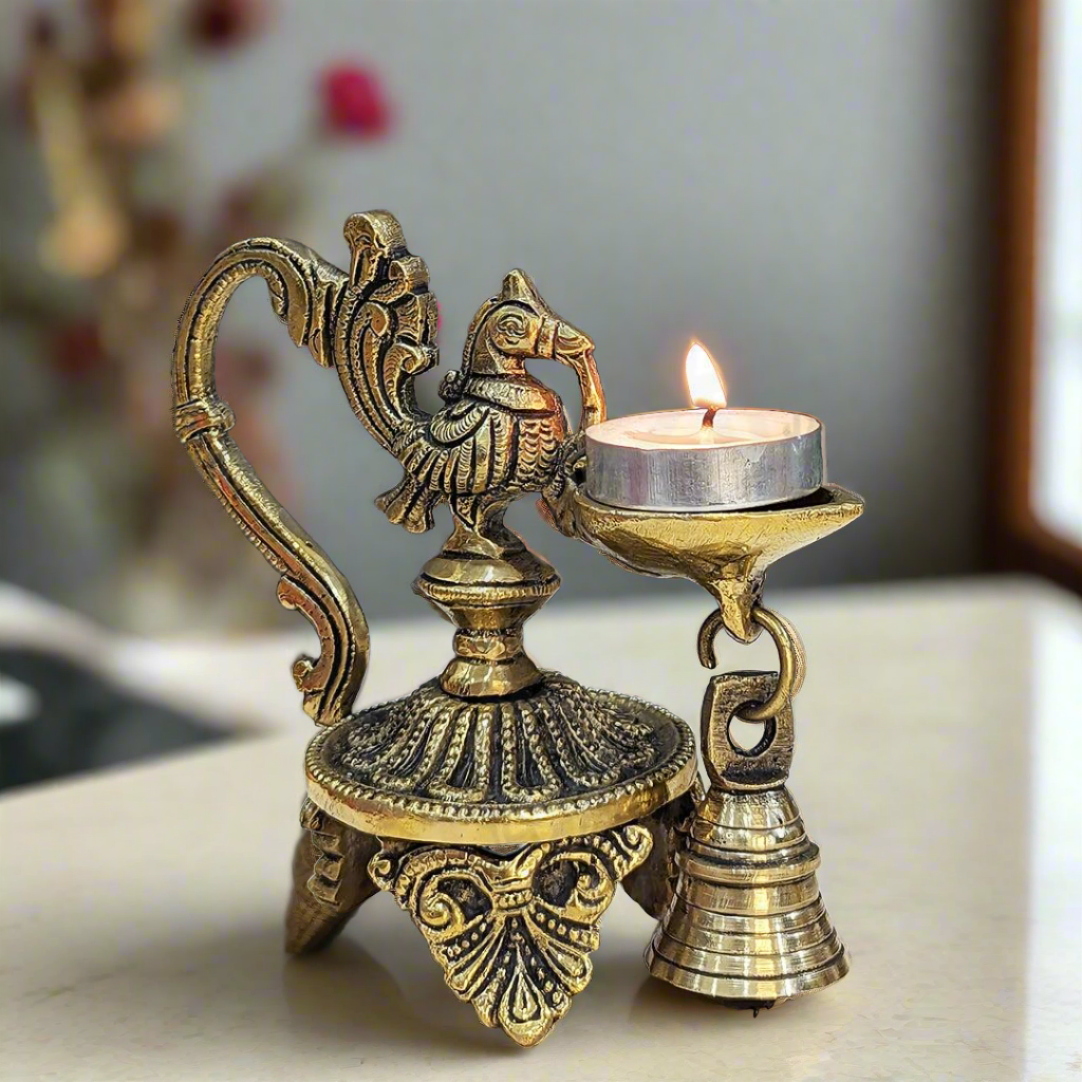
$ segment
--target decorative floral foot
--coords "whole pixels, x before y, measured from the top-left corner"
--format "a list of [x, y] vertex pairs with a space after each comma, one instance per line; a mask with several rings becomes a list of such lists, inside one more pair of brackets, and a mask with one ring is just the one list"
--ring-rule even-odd
[[506, 856], [481, 848], [460, 848], [386, 840], [368, 868], [374, 882], [392, 894], [424, 935], [451, 988], [460, 998], [471, 1002], [484, 1025], [502, 1028], [515, 1042], [527, 1046], [540, 1042], [570, 1007], [572, 997], [587, 986], [593, 969], [589, 955], [600, 945], [599, 920], [612, 901], [619, 881], [646, 859], [651, 847], [650, 831], [634, 823], [596, 834], [525, 846]]

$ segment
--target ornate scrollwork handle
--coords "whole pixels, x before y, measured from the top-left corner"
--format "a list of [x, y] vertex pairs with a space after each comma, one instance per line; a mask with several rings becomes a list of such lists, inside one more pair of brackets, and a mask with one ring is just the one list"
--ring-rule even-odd
[[299, 610], [314, 626], [321, 644], [318, 658], [300, 656], [292, 670], [307, 713], [320, 725], [334, 724], [350, 711], [368, 666], [369, 634], [363, 611], [347, 579], [263, 484], [228, 433], [234, 422], [233, 411], [215, 392], [214, 348], [221, 319], [231, 295], [242, 282], [257, 275], [266, 281], [272, 306], [297, 346], [306, 345], [319, 364], [333, 367], [332, 317], [348, 281], [346, 274], [301, 244], [276, 239], [258, 238], [235, 244], [216, 259], [192, 294], [181, 316], [173, 359], [174, 419], [177, 433], [203, 478], [250, 540], [281, 575], [277, 595], [284, 607]]

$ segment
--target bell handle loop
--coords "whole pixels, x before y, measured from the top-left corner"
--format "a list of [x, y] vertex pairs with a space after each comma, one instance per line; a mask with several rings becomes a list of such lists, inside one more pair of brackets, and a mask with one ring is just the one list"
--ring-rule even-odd
[[779, 680], [779, 673], [753, 671], [724, 673], [711, 679], [703, 702], [701, 715], [703, 756], [708, 775], [712, 783], [730, 791], [761, 791], [784, 784], [791, 764], [794, 741], [792, 702], [787, 702], [773, 715], [764, 720], [762, 737], [753, 749], [745, 749], [734, 742], [730, 729], [733, 719], [750, 720], [749, 703], [769, 702]]
[[300, 656], [292, 670], [306, 712], [320, 725], [334, 724], [350, 712], [366, 672], [370, 635], [363, 611], [346, 577], [265, 486], [228, 433], [235, 420], [232, 410], [215, 392], [214, 351], [220, 322], [229, 300], [241, 282], [260, 276], [267, 283], [271, 304], [297, 346], [306, 345], [319, 364], [332, 366], [334, 312], [347, 282], [346, 275], [301, 244], [271, 238], [254, 238], [231, 246], [214, 261], [190, 297], [180, 319], [173, 357], [174, 428], [200, 474], [251, 542], [281, 575], [276, 594], [284, 607], [298, 610], [313, 624], [320, 642], [318, 657]]

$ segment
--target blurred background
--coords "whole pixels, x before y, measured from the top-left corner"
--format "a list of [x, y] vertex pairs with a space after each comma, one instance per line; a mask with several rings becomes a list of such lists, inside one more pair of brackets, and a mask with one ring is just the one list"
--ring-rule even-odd
[[[870, 510], [858, 527], [777, 567], [771, 585], [799, 586], [960, 575], [1027, 565], [1076, 583], [1082, 542], [1082, 169], [1078, 153], [1082, 20], [1077, 0], [1050, 2], [1022, 35], [1010, 5], [983, 0], [820, 0], [815, 4], [501, 0], [7, 0], [0, 11], [2, 296], [0, 424], [0, 645], [0, 737], [9, 751], [2, 781], [11, 785], [219, 735], [214, 725], [125, 697], [71, 643], [190, 641], [294, 626], [274, 601], [273, 575], [203, 487], [171, 431], [168, 368], [177, 315], [205, 266], [229, 242], [259, 233], [297, 237], [340, 265], [347, 257], [340, 226], [351, 211], [386, 206], [402, 220], [411, 249], [426, 258], [441, 308], [442, 370], [457, 366], [467, 321], [513, 265], [528, 269], [551, 304], [593, 337], [612, 415], [685, 404], [682, 359], [691, 336], [707, 344], [723, 367], [732, 404], [814, 412], [827, 425], [830, 475], [865, 495]], [[232, 304], [217, 355], [222, 392], [240, 418], [234, 434], [261, 476], [350, 577], [370, 618], [427, 617], [408, 585], [446, 531], [409, 537], [374, 510], [372, 497], [395, 482], [399, 467], [358, 426], [335, 378], [292, 347], [255, 282]], [[553, 606], [679, 590], [630, 576], [548, 529], [523, 500], [509, 520], [558, 567], [565, 583]], [[570, 372], [534, 368], [573, 407], [578, 399]], [[27, 718], [68, 716], [67, 729], [33, 737]], [[94, 724], [105, 734], [130, 707], [130, 733], [86, 740]], [[430, 406], [441, 372], [427, 376]]]

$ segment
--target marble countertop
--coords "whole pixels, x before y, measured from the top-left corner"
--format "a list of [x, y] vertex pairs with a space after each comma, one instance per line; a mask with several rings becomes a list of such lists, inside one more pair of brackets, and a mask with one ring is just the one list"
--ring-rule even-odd
[[[471, 1007], [450, 994], [419, 933], [386, 895], [367, 902], [336, 945], [300, 961], [282, 955], [281, 924], [302, 785], [301, 752], [310, 730], [289, 684], [288, 663], [300, 640], [288, 636], [229, 644], [128, 644], [128, 678], [192, 709], [254, 721], [265, 733], [165, 761], [15, 793], [0, 799], [0, 1079], [137, 1080], [446, 1080], [785, 1080], [1065, 1080], [1082, 1076], [1082, 833], [1082, 604], [1046, 586], [1017, 579], [774, 595], [770, 604], [794, 620], [809, 648], [810, 674], [797, 703], [797, 749], [791, 787], [824, 858], [819, 881], [853, 968], [841, 983], [752, 1018], [648, 979], [641, 957], [653, 923], [622, 893], [604, 918], [594, 978], [544, 1044], [526, 1051], [478, 1023]], [[616, 687], [696, 719], [706, 677], [694, 657], [694, 634], [707, 608], [699, 603], [552, 608], [527, 628], [532, 654], [592, 685]], [[374, 629], [373, 665], [364, 702], [402, 693], [441, 667], [449, 652], [449, 628], [427, 619]], [[725, 668], [773, 667], [768, 643], [722, 647]]]

